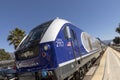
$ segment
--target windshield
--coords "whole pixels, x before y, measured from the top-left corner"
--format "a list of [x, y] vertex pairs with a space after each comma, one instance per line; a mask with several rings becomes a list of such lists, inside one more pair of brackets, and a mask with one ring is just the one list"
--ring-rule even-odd
[[48, 22], [38, 26], [32, 30], [31, 31], [26, 38], [20, 45], [18, 49], [23, 48], [26, 46], [28, 46], [30, 42], [40, 41], [44, 34], [48, 28], [52, 21], [50, 21]]

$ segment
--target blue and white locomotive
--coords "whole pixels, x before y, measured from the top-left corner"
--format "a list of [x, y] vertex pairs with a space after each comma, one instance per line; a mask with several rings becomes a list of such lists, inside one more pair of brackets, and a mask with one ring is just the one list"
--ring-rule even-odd
[[[79, 78], [78, 80], [83, 78], [83, 75], [85, 72], [90, 66], [95, 59], [97, 59], [100, 54], [101, 50], [102, 52], [101, 48], [100, 41], [97, 39], [91, 36], [74, 25], [70, 22], [63, 19], [56, 18], [56, 19], [49, 21], [38, 26], [31, 30], [30, 32], [22, 41], [15, 52], [17, 71], [18, 72], [20, 73], [25, 72], [38, 72], [38, 75], [41, 75], [41, 79], [51, 77], [49, 76], [53, 76], [55, 77], [54, 80], [66, 80], [74, 78], [77, 80], [76, 77]], [[52, 80], [54, 78], [50, 79]]]

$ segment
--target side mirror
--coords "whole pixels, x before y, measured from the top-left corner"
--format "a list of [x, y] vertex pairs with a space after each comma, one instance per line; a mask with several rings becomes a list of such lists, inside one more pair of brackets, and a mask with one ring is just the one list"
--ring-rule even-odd
[[66, 34], [66, 38], [69, 39], [71, 38], [71, 34], [69, 26], [66, 26], [65, 30]]

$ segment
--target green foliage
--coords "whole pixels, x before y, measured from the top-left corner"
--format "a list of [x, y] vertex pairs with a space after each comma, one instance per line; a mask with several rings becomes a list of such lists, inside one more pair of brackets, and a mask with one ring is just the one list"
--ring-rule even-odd
[[5, 50], [3, 49], [1, 50], [0, 51], [0, 61], [4, 60], [8, 60], [12, 58], [10, 56], [9, 53], [5, 52]]
[[120, 24], [119, 27], [116, 28], [116, 32], [120, 34]]
[[[116, 44], [120, 44], [120, 37], [115, 37], [113, 40], [114, 43]], [[120, 34], [120, 22], [119, 25], [116, 29], [116, 32]]]
[[18, 28], [13, 29], [15, 30], [9, 31], [9, 35], [8, 35], [7, 39], [10, 43], [8, 44], [13, 45], [14, 45], [15, 50], [19, 44], [24, 37], [25, 35], [25, 31], [22, 30]]
[[120, 37], [115, 37], [115, 39], [113, 39], [113, 42], [116, 44], [120, 44]]

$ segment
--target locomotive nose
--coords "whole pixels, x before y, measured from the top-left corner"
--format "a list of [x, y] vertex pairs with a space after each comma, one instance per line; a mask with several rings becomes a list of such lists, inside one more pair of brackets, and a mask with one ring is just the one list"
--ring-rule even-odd
[[42, 68], [44, 66], [48, 68], [49, 66], [49, 68], [53, 68], [54, 66], [54, 60], [55, 62], [54, 57], [54, 51], [51, 43], [47, 43], [45, 44], [41, 44], [40, 47], [40, 52], [41, 64]]

